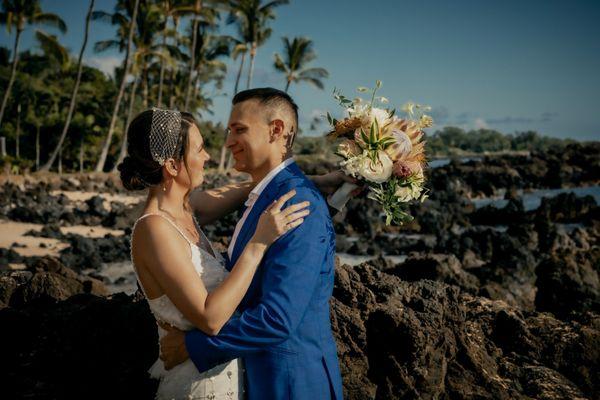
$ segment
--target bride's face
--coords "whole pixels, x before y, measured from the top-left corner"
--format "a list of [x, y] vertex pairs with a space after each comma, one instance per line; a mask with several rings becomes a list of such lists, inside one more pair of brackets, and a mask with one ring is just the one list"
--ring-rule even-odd
[[193, 188], [197, 187], [203, 183], [204, 179], [204, 166], [207, 161], [210, 160], [210, 156], [205, 148], [203, 139], [197, 126], [195, 124], [190, 127], [188, 135], [188, 147], [185, 156], [187, 164], [187, 169], [182, 160], [181, 164], [181, 173], [182, 183]]

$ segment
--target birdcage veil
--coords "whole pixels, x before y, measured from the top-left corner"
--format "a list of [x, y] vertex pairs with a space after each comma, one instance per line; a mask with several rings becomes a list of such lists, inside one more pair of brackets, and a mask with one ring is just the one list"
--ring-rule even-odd
[[153, 159], [162, 166], [168, 158], [175, 158], [182, 146], [181, 135], [181, 113], [178, 111], [161, 109], [154, 107], [152, 109], [152, 118], [149, 138], [150, 150]]

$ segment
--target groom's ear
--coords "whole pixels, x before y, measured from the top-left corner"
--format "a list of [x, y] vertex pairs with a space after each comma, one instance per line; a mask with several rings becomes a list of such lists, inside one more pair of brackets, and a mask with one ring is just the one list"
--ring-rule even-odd
[[270, 125], [271, 125], [270, 129], [271, 141], [274, 141], [280, 138], [281, 138], [284, 133], [285, 124], [283, 120], [279, 119], [275, 119], [273, 120], [272, 120]]

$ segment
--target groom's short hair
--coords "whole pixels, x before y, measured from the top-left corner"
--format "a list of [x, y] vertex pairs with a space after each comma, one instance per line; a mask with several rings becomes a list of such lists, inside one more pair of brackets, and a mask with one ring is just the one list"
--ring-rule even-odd
[[287, 93], [277, 89], [269, 87], [264, 88], [257, 88], [241, 91], [235, 95], [232, 101], [233, 105], [249, 100], [256, 99], [263, 106], [269, 109], [286, 113], [294, 125], [293, 128], [294, 135], [291, 144], [293, 144], [298, 131], [298, 106]]

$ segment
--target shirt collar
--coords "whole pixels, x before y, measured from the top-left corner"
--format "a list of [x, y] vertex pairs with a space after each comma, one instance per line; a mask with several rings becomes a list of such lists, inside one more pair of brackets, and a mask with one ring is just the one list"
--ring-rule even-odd
[[258, 198], [267, 186], [278, 173], [294, 162], [294, 159], [291, 157], [282, 162], [268, 173], [254, 188], [249, 194], [248, 199], [245, 203], [245, 206], [250, 207]]

